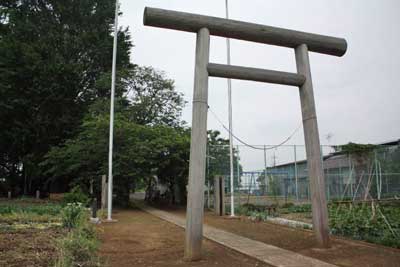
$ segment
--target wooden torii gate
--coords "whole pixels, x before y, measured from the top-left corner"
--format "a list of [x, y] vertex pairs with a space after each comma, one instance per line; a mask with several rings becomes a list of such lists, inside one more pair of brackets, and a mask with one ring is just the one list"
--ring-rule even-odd
[[[197, 33], [195, 67], [190, 155], [188, 194], [186, 220], [185, 259], [190, 260], [197, 260], [201, 258], [201, 251], [203, 232], [203, 212], [207, 133], [208, 87], [208, 76], [255, 81], [286, 85], [299, 87], [308, 169], [312, 199], [313, 228], [319, 245], [323, 247], [330, 247], [327, 206], [325, 194], [325, 184], [313, 90], [308, 51], [337, 56], [343, 56], [347, 49], [347, 43], [345, 39], [326, 36], [239, 21], [161, 9], [146, 7], [144, 13], [144, 25]], [[210, 35], [243, 40], [291, 48], [295, 50], [297, 73], [293, 73], [237, 66], [209, 63], [209, 51]]]

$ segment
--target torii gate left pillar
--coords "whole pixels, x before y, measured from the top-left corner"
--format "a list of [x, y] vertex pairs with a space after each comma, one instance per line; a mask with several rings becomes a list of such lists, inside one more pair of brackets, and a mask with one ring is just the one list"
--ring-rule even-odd
[[188, 192], [186, 219], [186, 233], [185, 258], [191, 260], [196, 260], [201, 258], [201, 247], [203, 235], [203, 231], [204, 195], [204, 189], [206, 166], [207, 127], [208, 93], [208, 75], [207, 66], [209, 62], [209, 53], [210, 35], [209, 30], [205, 28], [201, 28], [197, 33], [194, 82], [193, 103], [192, 124], [190, 154]]

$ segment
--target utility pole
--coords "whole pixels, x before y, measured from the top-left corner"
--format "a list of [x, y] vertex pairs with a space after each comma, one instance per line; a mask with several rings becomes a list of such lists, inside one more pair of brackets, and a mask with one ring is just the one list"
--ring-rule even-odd
[[241, 182], [240, 178], [241, 179], [240, 171], [239, 158], [239, 145], [237, 145], [237, 155], [236, 159], [237, 165], [237, 173], [238, 177], [237, 175], [238, 187], [238, 202], [239, 208], [241, 204], [240, 200], [241, 196], [240, 188]]
[[267, 188], [268, 184], [267, 179], [267, 166], [266, 151], [266, 146], [265, 144], [263, 148], [264, 156], [264, 176], [265, 190], [265, 194], [267, 194]]
[[[228, 110], [229, 116], [229, 134], [230, 156], [230, 181], [231, 187], [230, 185], [231, 191], [231, 217], [235, 216], [234, 211], [234, 177], [233, 156], [233, 152], [232, 121], [232, 92], [231, 87], [232, 89], [231, 79], [227, 79], [228, 87], [228, 100], [229, 106]], [[227, 51], [227, 65], [231, 65], [230, 48], [230, 39], [226, 37]], [[229, 15], [228, 0], [225, 0], [226, 14], [226, 19], [229, 19]]]
[[110, 119], [109, 142], [109, 154], [108, 185], [108, 205], [107, 220], [112, 222], [112, 209], [113, 173], [112, 165], [113, 163], [113, 139], [114, 117], [114, 102], [115, 94], [116, 72], [116, 68], [117, 46], [118, 24], [118, 20], [119, 6], [118, 0], [116, 0], [115, 7], [115, 12], [114, 35], [113, 53], [112, 66], [112, 74], [111, 89], [110, 112]]

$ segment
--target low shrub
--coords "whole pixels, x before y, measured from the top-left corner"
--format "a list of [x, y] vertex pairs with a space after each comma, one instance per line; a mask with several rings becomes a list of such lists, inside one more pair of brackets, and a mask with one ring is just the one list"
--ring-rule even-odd
[[238, 207], [235, 211], [236, 213], [241, 215], [250, 216], [250, 214], [254, 211], [259, 211], [259, 210], [256, 205], [248, 203], [247, 203]]
[[73, 187], [70, 192], [64, 194], [63, 200], [63, 204], [66, 205], [69, 203], [82, 203], [83, 206], [87, 206], [89, 203], [89, 197], [82, 191], [81, 187], [77, 186]]
[[85, 209], [81, 203], [69, 203], [62, 209], [61, 214], [61, 218], [63, 227], [70, 229], [79, 227], [84, 221], [86, 216], [85, 215]]
[[89, 222], [89, 215], [84, 206], [80, 203], [69, 203], [62, 209], [62, 218], [63, 226], [69, 230], [67, 236], [59, 241], [59, 256], [55, 264], [56, 267], [70, 267], [74, 266], [93, 267], [101, 266], [99, 258], [97, 255], [98, 245], [99, 244], [95, 228]]
[[254, 212], [251, 212], [249, 216], [250, 220], [258, 222], [262, 221], [266, 221], [268, 216], [267, 215], [265, 212], [252, 211]]
[[374, 209], [371, 205], [359, 204], [356, 205], [346, 206], [340, 206], [332, 205], [329, 209], [330, 228], [332, 233], [335, 234], [353, 238], [357, 240], [364, 240], [370, 242], [398, 248], [400, 248], [400, 208], [376, 206]]
[[300, 205], [294, 205], [288, 208], [288, 211], [291, 213], [301, 213], [310, 212], [312, 211], [311, 206], [311, 204], [304, 204]]

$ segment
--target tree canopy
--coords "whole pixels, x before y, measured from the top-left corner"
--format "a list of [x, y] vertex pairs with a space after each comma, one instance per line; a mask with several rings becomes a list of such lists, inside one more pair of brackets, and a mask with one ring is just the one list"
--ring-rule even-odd
[[[75, 135], [87, 108], [103, 93], [95, 86], [100, 77], [111, 70], [112, 46], [112, 31], [115, 1], [109, 0], [66, 1], [52, 0], [38, 0], [15, 1], [5, 0], [0, 3], [0, 126], [0, 161], [1, 175], [9, 178], [12, 187], [23, 189], [28, 183], [33, 191], [41, 182], [42, 174], [38, 164], [51, 147]], [[126, 68], [130, 66], [129, 60], [131, 44], [128, 29], [120, 29], [118, 34], [119, 42], [117, 63], [119, 68]], [[29, 179], [22, 187], [22, 179]]]
[[[111, 69], [115, 0], [29, 0], [19, 1], [3, 0], [0, 4], [0, 191], [13, 190], [15, 194], [32, 193], [37, 189], [63, 191], [74, 185], [86, 186], [93, 179], [100, 185], [100, 175], [107, 173]], [[178, 190], [182, 202], [186, 194], [190, 141], [190, 129], [180, 117], [185, 101], [182, 94], [176, 91], [174, 81], [160, 71], [148, 66], [141, 66], [131, 63], [130, 54], [133, 47], [129, 28], [120, 28], [118, 32], [117, 75], [116, 86], [114, 151], [114, 189], [121, 204], [127, 203], [130, 189], [143, 188], [148, 190], [159, 182], [167, 187], [173, 202], [175, 195], [170, 193]], [[220, 137], [218, 132], [209, 131], [209, 137], [210, 175], [229, 174], [229, 149], [224, 146], [228, 141]]]
[[[162, 125], [140, 125], [130, 119], [130, 111], [128, 107], [122, 107], [119, 100], [114, 127], [114, 151], [113, 166], [114, 186], [120, 204], [126, 203], [129, 195], [129, 190], [139, 183], [146, 183], [157, 175], [164, 178], [183, 179], [187, 176], [186, 157], [180, 154], [188, 151], [189, 143], [188, 136], [183, 129], [169, 127]], [[46, 156], [46, 160], [41, 165], [54, 183], [57, 179], [75, 184], [87, 185], [91, 179], [97, 180], [96, 185], [100, 185], [100, 175], [107, 173], [109, 114], [105, 113], [89, 112], [80, 127], [79, 134], [58, 147], [53, 147]], [[98, 107], [97, 102], [94, 106]]]

